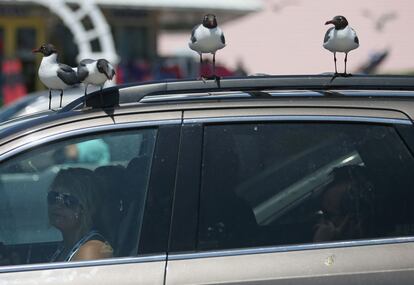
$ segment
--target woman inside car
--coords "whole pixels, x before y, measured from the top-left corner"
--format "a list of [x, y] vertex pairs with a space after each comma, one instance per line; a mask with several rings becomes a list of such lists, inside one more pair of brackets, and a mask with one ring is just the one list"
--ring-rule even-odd
[[100, 259], [112, 257], [113, 252], [112, 248], [105, 238], [95, 227], [95, 219], [98, 213], [98, 206], [101, 205], [100, 200], [98, 179], [91, 170], [80, 168], [61, 169], [53, 181], [47, 196], [48, 206], [48, 212], [50, 224], [58, 229], [62, 233], [63, 240], [49, 261], [74, 261]]

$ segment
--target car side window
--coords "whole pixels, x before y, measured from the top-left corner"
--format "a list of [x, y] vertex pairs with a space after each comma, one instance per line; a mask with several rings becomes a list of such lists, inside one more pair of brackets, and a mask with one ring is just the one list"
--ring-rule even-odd
[[15, 156], [0, 164], [0, 265], [26, 264], [47, 262], [85, 260], [136, 255], [149, 179], [157, 133], [155, 127], [137, 130], [119, 131], [87, 135], [81, 137], [71, 138], [47, 144]]
[[204, 129], [204, 136], [199, 219], [198, 250], [220, 249], [301, 244], [363, 239], [396, 237], [414, 235], [414, 212], [411, 205], [414, 201], [414, 193], [412, 189], [413, 157], [394, 127], [385, 125], [346, 123], [261, 123], [249, 124], [208, 125]]

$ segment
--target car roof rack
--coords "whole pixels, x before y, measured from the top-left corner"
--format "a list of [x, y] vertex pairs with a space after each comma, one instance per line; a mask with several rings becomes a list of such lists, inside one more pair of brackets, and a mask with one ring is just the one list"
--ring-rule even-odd
[[[301, 90], [318, 91], [343, 90], [384, 90], [407, 91], [414, 91], [414, 76], [386, 75], [359, 75], [335, 76], [332, 74], [323, 74], [321, 75], [298, 75], [268, 76], [226, 77], [217, 81], [213, 80], [172, 80], [149, 82], [138, 84], [132, 84], [115, 86], [91, 93], [86, 96], [86, 106], [94, 108], [111, 108], [122, 104], [137, 103], [144, 98], [151, 96], [158, 96], [176, 94], [186, 94], [207, 93], [233, 91], [245, 92], [251, 97], [259, 97], [264, 98], [267, 90]], [[66, 106], [61, 111], [66, 111], [81, 108], [85, 98], [82, 96]], [[326, 95], [332, 95], [332, 92], [326, 92]], [[194, 99], [198, 98], [194, 95]]]

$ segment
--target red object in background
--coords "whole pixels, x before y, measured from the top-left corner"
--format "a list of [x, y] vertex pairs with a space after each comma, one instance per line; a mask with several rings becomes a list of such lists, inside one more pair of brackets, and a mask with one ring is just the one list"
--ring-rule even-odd
[[125, 77], [123, 69], [118, 65], [116, 68], [116, 83], [119, 84], [125, 83], [125, 81], [124, 77]]
[[160, 73], [163, 74], [163, 77], [168, 78], [174, 78], [178, 79], [183, 78], [181, 69], [180, 68], [178, 65], [168, 65], [166, 66], [162, 66], [160, 69]]
[[4, 59], [2, 65], [2, 75], [3, 81], [2, 87], [3, 101], [3, 105], [7, 105], [20, 98], [26, 95], [27, 92], [26, 87], [24, 84], [22, 73], [22, 65], [20, 59]]
[[[206, 76], [204, 77], [212, 76], [213, 74], [213, 72], [212, 63], [208, 62], [204, 62], [201, 64], [200, 71], [200, 76]], [[233, 76], [234, 74], [234, 72], [233, 72], [227, 68], [221, 65], [216, 64], [216, 75], [220, 77]]]
[[117, 74], [117, 83], [139, 82], [153, 79], [153, 75], [151, 72], [151, 67], [148, 61], [142, 60], [138, 60], [125, 63], [120, 63], [117, 67], [116, 76]]

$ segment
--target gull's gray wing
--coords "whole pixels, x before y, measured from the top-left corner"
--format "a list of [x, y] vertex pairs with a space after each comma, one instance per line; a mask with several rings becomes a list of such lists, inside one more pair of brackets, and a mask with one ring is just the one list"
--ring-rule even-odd
[[79, 83], [79, 80], [75, 71], [70, 66], [63, 64], [58, 64], [59, 68], [57, 72], [58, 77], [66, 84], [69, 85], [73, 85]]
[[195, 38], [195, 33], [196, 29], [202, 24], [198, 24], [200, 25], [196, 25], [192, 30], [191, 37], [191, 42], [194, 43], [197, 41], [196, 36]]
[[355, 36], [354, 38], [354, 42], [358, 44], [359, 44], [359, 39], [357, 35], [356, 34], [355, 30], [351, 28], [351, 29]]
[[335, 27], [330, 27], [332, 28], [329, 28], [325, 34], [324, 39], [324, 43], [326, 43], [330, 38], [329, 33], [330, 35], [330, 33], [334, 28]]
[[225, 38], [224, 33], [221, 33], [221, 37], [220, 35], [221, 41], [224, 45], [225, 43]]

